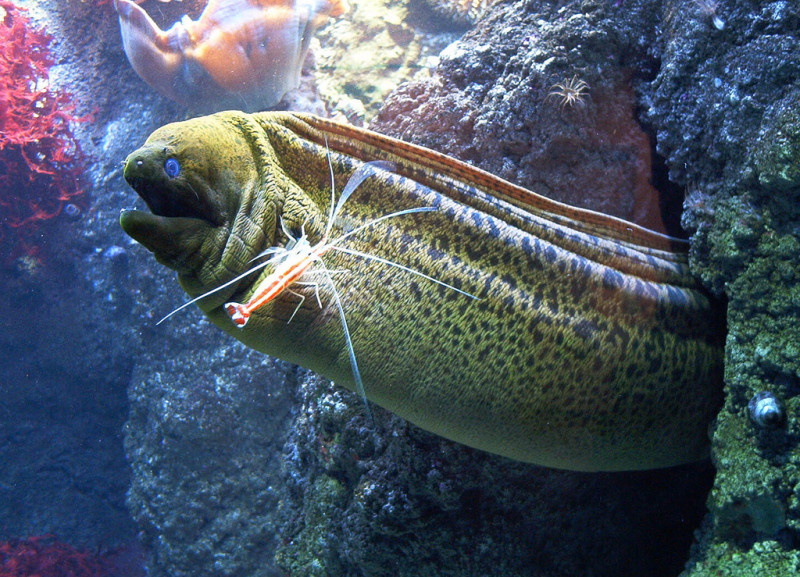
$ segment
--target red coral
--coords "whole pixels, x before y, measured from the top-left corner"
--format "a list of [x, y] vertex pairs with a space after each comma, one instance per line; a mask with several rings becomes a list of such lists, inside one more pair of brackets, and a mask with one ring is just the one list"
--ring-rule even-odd
[[0, 543], [0, 577], [104, 577], [112, 574], [112, 569], [105, 561], [96, 555], [78, 550], [68, 545], [45, 538], [35, 537], [30, 539]]
[[43, 30], [29, 27], [28, 17], [9, 0], [0, 0], [0, 208], [0, 239], [6, 244], [9, 228], [20, 229], [17, 240], [25, 242], [31, 224], [57, 216], [65, 204], [82, 192], [78, 181], [82, 171], [83, 155], [70, 129], [70, 121], [77, 120], [73, 115], [74, 109], [68, 94], [51, 90], [48, 84], [49, 71], [54, 62], [49, 47], [52, 37]]

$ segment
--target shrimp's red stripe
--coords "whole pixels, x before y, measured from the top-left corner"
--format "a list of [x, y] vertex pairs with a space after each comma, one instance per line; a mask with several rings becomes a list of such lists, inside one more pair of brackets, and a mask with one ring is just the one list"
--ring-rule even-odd
[[284, 263], [270, 275], [263, 282], [248, 302], [243, 305], [242, 313], [249, 317], [252, 313], [278, 296], [299, 278], [311, 265], [316, 260], [331, 249], [334, 246], [323, 240], [306, 254], [294, 262]]

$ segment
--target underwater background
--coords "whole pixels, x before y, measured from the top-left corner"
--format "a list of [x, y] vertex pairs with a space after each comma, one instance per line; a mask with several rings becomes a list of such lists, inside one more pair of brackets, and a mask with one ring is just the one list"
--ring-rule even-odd
[[[800, 569], [800, 341], [797, 330], [800, 313], [800, 8], [795, 1], [719, 0], [354, 0], [337, 15], [332, 2], [286, 3], [321, 11], [306, 54], [300, 46], [296, 89], [273, 88], [277, 103], [253, 99], [266, 88], [234, 96], [189, 88], [207, 77], [194, 69], [180, 77], [188, 103], [165, 96], [168, 71], [145, 82], [134, 69], [137, 54], [125, 52], [117, 4], [109, 0], [0, 0], [0, 308], [0, 575], [315, 576], [619, 576], [795, 575]], [[257, 353], [223, 334], [193, 308], [156, 327], [156, 321], [187, 300], [172, 274], [123, 233], [118, 224], [120, 209], [144, 206], [122, 177], [122, 161], [160, 125], [231, 106], [232, 99], [246, 109], [296, 110], [336, 118], [451, 155], [539, 193], [692, 239], [691, 266], [708, 290], [727, 306], [724, 403], [711, 429], [711, 459], [667, 469], [614, 473], [579, 473], [516, 462], [442, 439], [372, 404], [373, 421], [366, 420], [360, 397], [300, 367]], [[141, 5], [164, 31], [186, 14], [197, 20], [206, 2], [145, 0]], [[759, 420], [762, 399], [776, 399], [777, 419]], [[237, 0], [226, 18], [251, 2]]]

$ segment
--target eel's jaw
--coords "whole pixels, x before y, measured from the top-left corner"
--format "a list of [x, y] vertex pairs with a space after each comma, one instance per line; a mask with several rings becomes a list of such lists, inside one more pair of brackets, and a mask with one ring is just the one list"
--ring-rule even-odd
[[203, 220], [215, 226], [221, 225], [225, 219], [216, 203], [217, 194], [212, 188], [186, 174], [170, 177], [165, 172], [164, 165], [169, 156], [167, 147], [160, 143], [147, 144], [130, 154], [126, 159], [123, 174], [125, 180], [145, 202], [152, 213], [157, 216], [175, 218], [181, 217]]
[[168, 217], [137, 210], [123, 210], [120, 215], [120, 225], [127, 234], [153, 253], [158, 261], [181, 274], [192, 274], [199, 263], [193, 262], [210, 235], [214, 235], [214, 227], [204, 220], [190, 217]]
[[160, 262], [180, 273], [191, 274], [203, 263], [197, 263], [202, 247], [208, 248], [207, 239], [218, 236], [218, 230], [224, 219], [214, 201], [214, 191], [197, 183], [193, 185], [183, 177], [169, 178], [163, 168], [166, 156], [163, 145], [153, 146], [146, 145], [129, 155], [125, 163], [124, 178], [128, 183], [146, 203], [151, 212], [135, 210], [124, 210], [120, 216], [120, 224], [126, 233], [153, 253]]
[[216, 226], [221, 224], [219, 216], [209, 197], [214, 193], [204, 190], [199, 191], [188, 185], [180, 188], [176, 187], [167, 190], [158, 183], [130, 175], [126, 167], [125, 179], [128, 183], [137, 193], [154, 215], [171, 218], [186, 218], [202, 220]]

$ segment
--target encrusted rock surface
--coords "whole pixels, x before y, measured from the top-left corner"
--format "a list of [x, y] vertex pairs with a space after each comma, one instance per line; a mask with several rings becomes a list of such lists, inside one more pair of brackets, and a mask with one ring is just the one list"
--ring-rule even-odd
[[[800, 174], [800, 118], [797, 111], [800, 104], [800, 46], [797, 41], [800, 12], [797, 3], [781, 1], [756, 3], [733, 1], [718, 4], [715, 12], [686, 9], [686, 3], [666, 2], [663, 64], [647, 95], [651, 102], [648, 117], [658, 132], [658, 150], [668, 158], [671, 179], [689, 188], [683, 222], [694, 231], [692, 266], [710, 288], [728, 298], [728, 342], [726, 358], [726, 402], [718, 417], [712, 446], [717, 475], [708, 503], [710, 514], [685, 574], [689, 577], [756, 574], [793, 575], [800, 569], [800, 356], [800, 340], [797, 329], [800, 318]], [[749, 400], [762, 390], [775, 394], [785, 404], [787, 419], [778, 429], [763, 429], [750, 420], [747, 407]], [[722, 31], [712, 24], [713, 15], [725, 22]]]
[[375, 406], [370, 422], [358, 396], [308, 372], [301, 379], [302, 408], [284, 450], [283, 469], [288, 490], [281, 507], [283, 539], [276, 560], [290, 575], [321, 576], [366, 575], [476, 577], [486, 575], [515, 575], [524, 576], [619, 575], [621, 566], [632, 574], [674, 576], [680, 571], [694, 527], [702, 515], [702, 502], [711, 481], [708, 463], [661, 470], [626, 473], [575, 473], [532, 466], [477, 451], [426, 432]]
[[[129, 508], [141, 531], [141, 539], [151, 555], [151, 574], [173, 577], [192, 577], [222, 575], [279, 575], [271, 559], [280, 534], [274, 513], [282, 496], [279, 456], [296, 386], [290, 366], [226, 341], [204, 320], [180, 328], [161, 351], [142, 354], [132, 376], [130, 392], [131, 413], [126, 427], [125, 447], [132, 470], [132, 484], [128, 497]], [[193, 341], [192, 354], [185, 354], [185, 340]]]
[[[657, 230], [677, 231], [680, 192], [667, 183], [658, 161], [653, 161], [651, 137], [639, 126], [635, 88], [653, 76], [658, 59], [656, 26], [659, 12], [652, 2], [626, 2], [624, 10], [604, 2], [532, 2], [506, 2], [493, 6], [472, 31], [440, 53], [440, 64], [433, 79], [407, 83], [391, 94], [371, 128], [450, 154], [539, 193], [575, 205], [590, 208], [644, 224]], [[588, 87], [572, 105], [556, 93], [573, 79], [587, 83]]]

